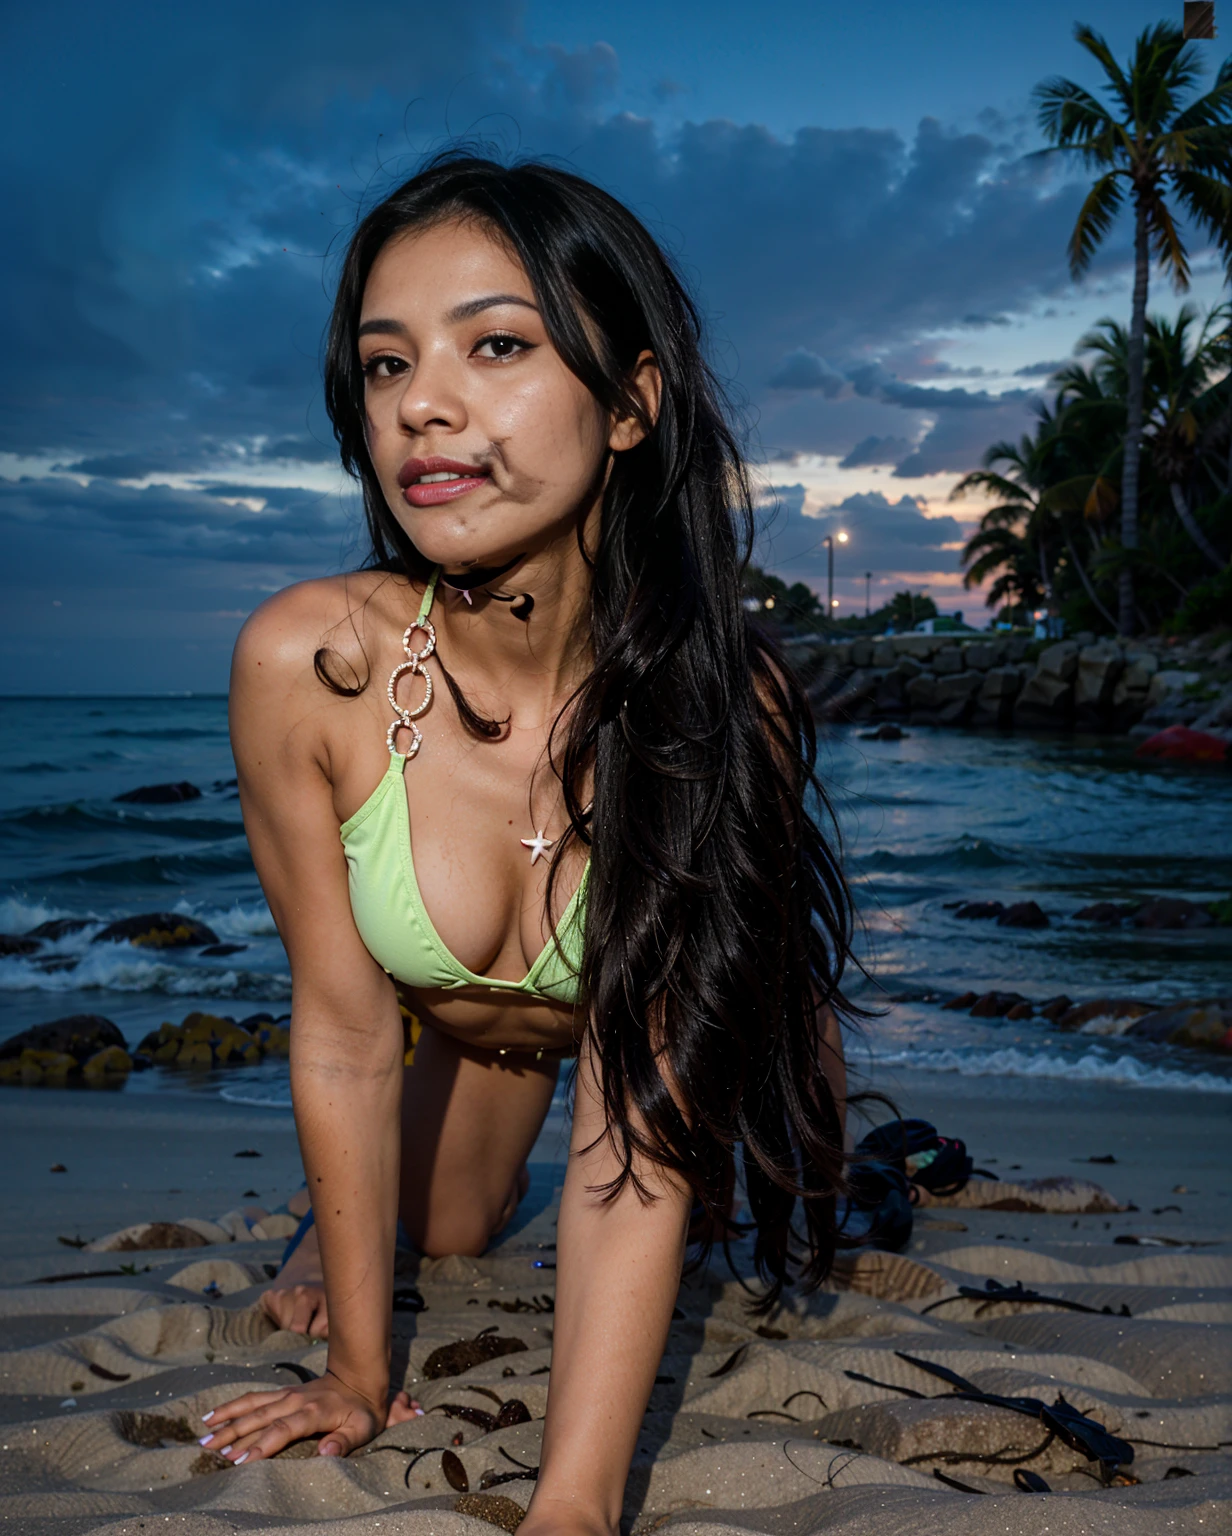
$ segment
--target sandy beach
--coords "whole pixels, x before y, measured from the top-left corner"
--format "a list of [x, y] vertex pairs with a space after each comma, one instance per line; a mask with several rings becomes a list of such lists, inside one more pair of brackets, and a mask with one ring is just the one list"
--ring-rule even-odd
[[[627, 1490], [628, 1530], [877, 1533], [1207, 1533], [1232, 1525], [1232, 1211], [1227, 1104], [1221, 1096], [903, 1072], [879, 1082], [904, 1108], [965, 1139], [977, 1160], [1002, 1177], [919, 1213], [910, 1247], [901, 1257], [867, 1251], [841, 1261], [826, 1289], [763, 1320], [748, 1317], [738, 1285], [720, 1262], [685, 1283]], [[245, 1387], [282, 1385], [324, 1367], [325, 1347], [274, 1329], [254, 1302], [283, 1244], [226, 1213], [280, 1206], [301, 1179], [290, 1115], [204, 1099], [136, 1098], [44, 1089], [7, 1091], [0, 1137], [8, 1167], [21, 1171], [0, 1197], [0, 1517], [14, 1534], [163, 1531], [199, 1536], [245, 1531], [463, 1533], [513, 1527], [534, 1485], [518, 1473], [536, 1465], [550, 1359], [555, 1193], [563, 1176], [560, 1120], [550, 1121], [532, 1160], [533, 1188], [512, 1228], [486, 1257], [408, 1264], [399, 1284], [419, 1289], [426, 1309], [396, 1313], [394, 1371], [432, 1411], [340, 1462], [299, 1446], [270, 1461], [236, 1469], [197, 1445], [201, 1413]], [[985, 1393], [1067, 1400], [1134, 1448], [1114, 1485], [1035, 1417], [964, 1399], [915, 1360], [948, 1367]], [[193, 1222], [188, 1250], [93, 1247], [134, 1224]], [[1048, 1298], [992, 1301], [962, 1294], [991, 1280]], [[1034, 1472], [1052, 1491], [1026, 1493], [1013, 1482], [1015, 1470]], [[988, 1209], [987, 1201], [1049, 1209]]]

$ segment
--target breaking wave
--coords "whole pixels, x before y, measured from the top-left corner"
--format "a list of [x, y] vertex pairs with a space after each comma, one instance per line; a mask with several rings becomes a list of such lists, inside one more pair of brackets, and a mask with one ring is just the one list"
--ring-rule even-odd
[[1192, 1072], [1152, 1065], [1128, 1054], [1114, 1057], [1092, 1049], [1078, 1058], [1046, 1051], [1034, 1052], [1009, 1047], [991, 1051], [967, 1048], [950, 1048], [873, 1052], [872, 1059], [877, 1066], [897, 1066], [972, 1077], [1007, 1077], [1066, 1080], [1072, 1082], [1119, 1084], [1132, 1087], [1232, 1094], [1232, 1078], [1209, 1072]]

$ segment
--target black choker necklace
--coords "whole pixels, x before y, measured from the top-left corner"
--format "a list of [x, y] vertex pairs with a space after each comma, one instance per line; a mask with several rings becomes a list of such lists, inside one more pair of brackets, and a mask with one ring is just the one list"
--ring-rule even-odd
[[[497, 580], [516, 565], [524, 556], [520, 555], [507, 563], [498, 567], [475, 569], [453, 577], [442, 570], [440, 580], [452, 589], [460, 592], [469, 605], [472, 601], [471, 593], [474, 589], [486, 586]], [[511, 595], [488, 593], [494, 600], [511, 604], [511, 613], [522, 622], [529, 620], [534, 604], [534, 597], [530, 594]]]
[[466, 593], [497, 580], [521, 560], [524, 556], [520, 555], [504, 564], [496, 567], [474, 569], [458, 575], [451, 575], [443, 570], [439, 579], [454, 590]]

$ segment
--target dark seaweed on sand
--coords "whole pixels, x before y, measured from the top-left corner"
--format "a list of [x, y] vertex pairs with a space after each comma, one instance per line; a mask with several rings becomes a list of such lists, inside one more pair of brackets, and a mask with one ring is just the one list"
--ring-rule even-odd
[[493, 1326], [481, 1331], [472, 1339], [458, 1341], [439, 1347], [431, 1352], [424, 1363], [423, 1374], [426, 1379], [438, 1379], [460, 1374], [476, 1366], [509, 1354], [527, 1351], [528, 1345], [517, 1337], [500, 1337]]

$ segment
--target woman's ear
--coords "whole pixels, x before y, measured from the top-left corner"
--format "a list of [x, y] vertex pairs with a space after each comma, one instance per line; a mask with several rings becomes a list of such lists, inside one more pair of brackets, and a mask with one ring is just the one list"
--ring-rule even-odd
[[[653, 354], [648, 350], [640, 353], [632, 371], [630, 382], [631, 390], [641, 399], [645, 421], [652, 424], [657, 420], [660, 404], [662, 382], [659, 367]], [[609, 447], [614, 452], [626, 451], [641, 442], [646, 435], [647, 427], [638, 415], [615, 417], [609, 437]]]

